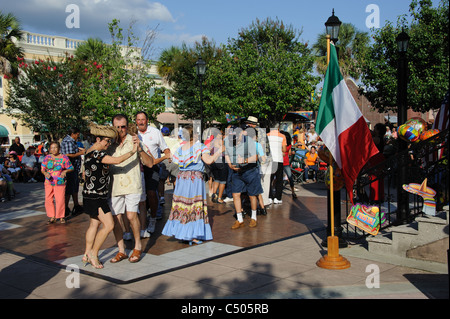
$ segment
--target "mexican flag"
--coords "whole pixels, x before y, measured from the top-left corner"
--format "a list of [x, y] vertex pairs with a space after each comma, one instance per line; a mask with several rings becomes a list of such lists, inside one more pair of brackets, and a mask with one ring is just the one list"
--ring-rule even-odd
[[351, 201], [353, 202], [353, 185], [361, 169], [373, 155], [377, 154], [378, 150], [373, 141], [370, 131], [362, 114], [352, 96], [343, 78], [339, 68], [335, 45], [330, 44], [330, 59], [326, 74], [316, 122], [316, 131], [333, 156], [334, 159], [341, 170], [345, 181], [345, 185]]

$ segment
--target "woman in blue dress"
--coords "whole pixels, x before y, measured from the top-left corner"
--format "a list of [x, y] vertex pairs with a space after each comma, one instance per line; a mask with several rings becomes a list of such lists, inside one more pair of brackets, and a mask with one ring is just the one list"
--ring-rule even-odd
[[174, 152], [172, 161], [178, 164], [180, 170], [176, 180], [171, 209], [169, 217], [161, 234], [168, 236], [173, 236], [182, 241], [188, 241], [191, 246], [193, 243], [200, 244], [204, 240], [212, 240], [212, 233], [208, 218], [206, 190], [205, 183], [203, 176], [204, 169], [206, 164], [210, 165], [218, 159], [221, 154], [220, 150], [211, 156], [207, 147], [202, 143], [194, 141], [193, 130], [192, 126], [183, 127], [183, 139], [185, 142]]

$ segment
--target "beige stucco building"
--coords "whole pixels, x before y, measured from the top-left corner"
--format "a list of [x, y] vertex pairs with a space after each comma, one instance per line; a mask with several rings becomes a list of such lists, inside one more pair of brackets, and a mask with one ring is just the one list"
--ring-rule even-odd
[[[59, 57], [64, 57], [66, 54], [73, 55], [76, 49], [83, 41], [60, 36], [52, 36], [24, 31], [24, 38], [15, 44], [23, 48], [25, 63], [31, 63], [38, 59], [45, 59], [49, 57], [56, 59]], [[18, 119], [0, 112], [0, 145], [4, 148], [10, 146], [16, 136], [20, 137], [22, 143], [26, 147], [40, 140], [40, 133], [34, 132], [27, 127]], [[168, 94], [166, 94], [165, 105], [166, 111], [158, 116], [156, 125], [159, 126], [166, 124], [176, 127], [180, 124], [186, 123], [186, 121], [182, 121], [179, 116], [173, 113], [172, 103]], [[0, 109], [5, 108], [8, 88], [8, 79], [4, 78], [3, 74], [0, 74]], [[169, 87], [158, 74], [156, 66], [154, 63], [150, 70], [150, 74], [155, 80], [158, 86]]]

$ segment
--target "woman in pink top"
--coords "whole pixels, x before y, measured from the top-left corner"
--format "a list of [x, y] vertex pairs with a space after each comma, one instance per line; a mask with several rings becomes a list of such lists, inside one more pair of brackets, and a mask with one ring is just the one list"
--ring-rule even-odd
[[[44, 187], [45, 185], [45, 205], [47, 216], [51, 219], [47, 220], [49, 224], [56, 222], [58, 218], [61, 223], [65, 223], [65, 202], [66, 174], [70, 172], [74, 169], [69, 159], [66, 155], [60, 153], [60, 144], [57, 142], [51, 142], [49, 148], [50, 154], [45, 157], [41, 166], [41, 171], [45, 178]], [[55, 206], [53, 203], [53, 199], [55, 199]]]

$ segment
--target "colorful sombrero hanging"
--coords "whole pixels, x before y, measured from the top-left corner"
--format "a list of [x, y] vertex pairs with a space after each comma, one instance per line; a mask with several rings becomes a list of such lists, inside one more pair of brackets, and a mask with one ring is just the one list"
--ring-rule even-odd
[[427, 186], [427, 177], [421, 184], [413, 183], [403, 185], [403, 189], [408, 192], [414, 194], [418, 195], [422, 197], [424, 201], [423, 208], [423, 212], [428, 215], [435, 216], [436, 214], [436, 202], [434, 198], [436, 194], [435, 190]]

